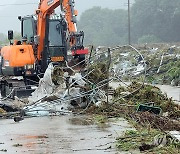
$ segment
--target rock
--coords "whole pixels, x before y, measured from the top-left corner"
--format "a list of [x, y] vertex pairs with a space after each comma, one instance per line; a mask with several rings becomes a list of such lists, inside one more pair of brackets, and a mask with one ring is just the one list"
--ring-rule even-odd
[[14, 117], [14, 121], [16, 122], [20, 122], [20, 121], [24, 120], [24, 117], [17, 116], [19, 117]]

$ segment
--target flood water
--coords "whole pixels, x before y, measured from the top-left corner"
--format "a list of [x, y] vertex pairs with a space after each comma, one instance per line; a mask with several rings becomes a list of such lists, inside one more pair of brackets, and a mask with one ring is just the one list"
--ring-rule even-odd
[[157, 87], [159, 87], [164, 94], [165, 92], [170, 99], [172, 96], [172, 99], [178, 101], [180, 104], [180, 87], [174, 87], [167, 85], [157, 85]]
[[8, 153], [12, 154], [15, 153], [22, 154], [20, 153], [37, 154], [45, 153], [49, 154], [53, 153], [64, 154], [86, 154], [96, 154], [107, 153], [114, 154], [117, 152], [115, 146], [115, 140], [117, 137], [122, 135], [123, 131], [128, 129], [132, 129], [130, 125], [122, 118], [118, 119], [112, 119], [111, 122], [99, 125], [100, 124], [95, 124], [85, 116], [61, 116], [59, 117], [50, 117], [28, 118], [23, 121], [16, 123], [11, 119], [4, 120], [0, 120], [0, 149], [6, 149]]

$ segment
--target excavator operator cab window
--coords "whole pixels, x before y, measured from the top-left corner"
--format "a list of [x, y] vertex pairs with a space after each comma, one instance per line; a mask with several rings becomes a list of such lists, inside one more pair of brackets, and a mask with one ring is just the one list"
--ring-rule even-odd
[[63, 46], [62, 33], [62, 25], [60, 21], [58, 20], [50, 20], [49, 23], [49, 46]]
[[49, 27], [48, 30], [48, 44], [49, 56], [50, 56], [52, 61], [63, 61], [65, 60], [67, 56], [66, 47], [66, 34], [64, 29], [64, 25], [61, 19], [49, 19], [48, 26]]
[[35, 27], [34, 29], [35, 25], [35, 22], [33, 18], [34, 17], [24, 17], [22, 20], [22, 38], [25, 37], [27, 37], [27, 41], [28, 43], [33, 42], [33, 40], [35, 32]]

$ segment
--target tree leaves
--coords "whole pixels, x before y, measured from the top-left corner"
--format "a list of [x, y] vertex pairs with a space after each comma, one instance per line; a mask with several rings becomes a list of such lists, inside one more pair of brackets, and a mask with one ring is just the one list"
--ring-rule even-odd
[[[132, 43], [143, 43], [176, 42], [180, 42], [180, 1], [178, 0], [168, 1], [170, 0], [135, 0], [135, 4], [132, 4], [131, 11], [131, 37]], [[80, 19], [78, 27], [85, 32], [85, 45], [89, 44], [109, 46], [125, 44], [129, 43], [128, 42], [128, 14], [127, 10], [118, 9], [116, 10], [111, 10], [106, 8], [104, 9], [100, 7], [95, 7], [88, 10], [83, 13]]]

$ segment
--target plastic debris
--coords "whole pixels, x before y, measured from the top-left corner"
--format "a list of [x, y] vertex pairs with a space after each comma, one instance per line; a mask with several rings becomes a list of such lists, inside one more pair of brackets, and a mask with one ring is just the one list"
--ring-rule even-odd
[[42, 99], [43, 98], [47, 96], [50, 96], [52, 93], [55, 87], [54, 82], [53, 84], [51, 75], [54, 68], [52, 64], [49, 64], [49, 65], [46, 71], [45, 72], [44, 77], [41, 79], [40, 79], [38, 88], [31, 94], [33, 95], [28, 98], [30, 104], [31, 103], [32, 103]]

